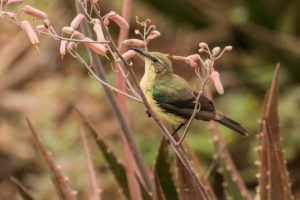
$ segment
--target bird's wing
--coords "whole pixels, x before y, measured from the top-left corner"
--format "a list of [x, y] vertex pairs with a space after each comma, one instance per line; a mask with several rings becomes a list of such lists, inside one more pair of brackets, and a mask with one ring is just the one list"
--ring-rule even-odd
[[[166, 82], [161, 82], [153, 87], [152, 90], [152, 95], [154, 100], [165, 110], [170, 112], [170, 109], [172, 106], [181, 109], [187, 110], [190, 112], [194, 109], [195, 105], [195, 101], [198, 94], [198, 92], [194, 91], [184, 79], [176, 75], [172, 75], [174, 76], [170, 79], [165, 81]], [[204, 96], [200, 96], [201, 111], [215, 111], [215, 108], [213, 103], [208, 99]]]

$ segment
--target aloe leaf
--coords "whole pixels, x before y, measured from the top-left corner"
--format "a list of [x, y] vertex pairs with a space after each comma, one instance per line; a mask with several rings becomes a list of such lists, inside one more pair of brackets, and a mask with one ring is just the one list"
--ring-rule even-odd
[[222, 185], [228, 190], [229, 194], [232, 198], [233, 199], [241, 199], [251, 200], [252, 198], [242, 179], [239, 174], [233, 161], [230, 155], [222, 138], [219, 130], [215, 121], [210, 121], [213, 134], [213, 141], [215, 144], [217, 152], [220, 162], [220, 167], [221, 167], [218, 171], [222, 173], [223, 176], [225, 181]]
[[278, 87], [279, 68], [279, 64], [277, 64], [273, 78], [272, 84], [270, 89], [267, 93], [265, 97], [263, 109], [261, 118], [260, 122], [260, 126], [259, 133], [257, 138], [258, 144], [257, 150], [258, 156], [258, 160], [256, 163], [258, 167], [258, 175], [257, 173], [258, 181], [257, 194], [260, 199], [284, 200], [293, 199], [293, 195], [292, 195], [288, 173], [286, 166], [286, 161], [284, 157], [284, 153], [281, 142], [281, 137], [279, 129], [278, 104], [279, 86]]
[[193, 199], [202, 200], [206, 199], [203, 195], [202, 191], [201, 190], [195, 183], [191, 177], [189, 172], [188, 172], [183, 164], [180, 159], [176, 156], [175, 158], [176, 166], [176, 172], [177, 182], [179, 190], [179, 195], [181, 200], [188, 200]]
[[35, 199], [29, 190], [29, 189], [14, 177], [9, 177], [10, 180], [14, 183], [18, 190], [22, 198], [22, 199], [27, 200], [35, 200]]
[[84, 121], [86, 125], [90, 131], [93, 137], [96, 142], [98, 147], [102, 153], [111, 171], [122, 189], [122, 191], [127, 199], [130, 199], [130, 195], [129, 190], [128, 183], [126, 175], [126, 170], [124, 166], [118, 161], [117, 157], [100, 136], [100, 134], [89, 120], [78, 110], [77, 111], [79, 115]]
[[168, 151], [167, 143], [164, 138], [165, 137], [162, 137], [159, 148], [157, 154], [153, 170], [154, 175], [157, 176], [157, 180], [158, 179], [163, 192], [166, 198], [166, 199], [179, 200], [179, 199], [174, 182], [171, 171], [171, 163]]
[[144, 185], [137, 176], [137, 180], [140, 186], [142, 197], [143, 200], [153, 200], [155, 199], [150, 191], [148, 191]]
[[49, 168], [52, 180], [57, 191], [61, 198], [65, 200], [75, 200], [77, 199], [76, 195], [77, 193], [78, 192], [73, 190], [70, 186], [68, 182], [68, 178], [67, 178], [63, 176], [59, 166], [57, 165], [52, 157], [51, 152], [49, 152], [38, 135], [28, 117], [26, 117], [26, 120], [29, 127], [33, 136], [33, 138], [45, 161]]
[[197, 170], [197, 171], [199, 174], [200, 179], [202, 183], [205, 187], [212, 200], [217, 200], [216, 194], [214, 192], [204, 171], [197, 157], [197, 156], [194, 151], [189, 145], [188, 143], [185, 143], [185, 145], [187, 149], [188, 153], [191, 158], [191, 161]]
[[156, 172], [154, 175], [154, 179], [156, 190], [156, 198], [154, 199], [161, 200], [166, 200], [166, 199], [161, 186], [158, 175], [157, 174]]
[[91, 158], [91, 156], [88, 145], [86, 137], [86, 134], [83, 128], [81, 130], [81, 135], [83, 147], [84, 150], [86, 163], [88, 172], [89, 180], [90, 198], [90, 200], [100, 200], [100, 190], [97, 184], [96, 174], [93, 165]]

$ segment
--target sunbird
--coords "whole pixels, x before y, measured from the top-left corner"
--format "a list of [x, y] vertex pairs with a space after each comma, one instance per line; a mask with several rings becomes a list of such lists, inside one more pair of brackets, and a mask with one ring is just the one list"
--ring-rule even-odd
[[[166, 55], [158, 52], [144, 52], [143, 50], [136, 48], [130, 48], [145, 58], [145, 72], [140, 82], [140, 85], [145, 96], [150, 105], [159, 118], [172, 124], [178, 126], [172, 134], [173, 135], [183, 126], [185, 125], [192, 115], [193, 111], [194, 111], [196, 98], [199, 93], [191, 88], [188, 82], [183, 78], [173, 73], [172, 63], [171, 62]], [[245, 136], [248, 135], [248, 131], [238, 123], [227, 117], [216, 109], [213, 102], [201, 94], [199, 102], [200, 104], [200, 110], [195, 114], [195, 119], [199, 120], [208, 121], [213, 120]]]

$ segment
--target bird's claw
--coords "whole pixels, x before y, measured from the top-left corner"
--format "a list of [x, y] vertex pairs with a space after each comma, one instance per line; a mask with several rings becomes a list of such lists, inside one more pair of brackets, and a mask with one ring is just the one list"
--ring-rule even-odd
[[151, 113], [147, 110], [146, 109], [146, 113], [149, 118], [151, 117]]

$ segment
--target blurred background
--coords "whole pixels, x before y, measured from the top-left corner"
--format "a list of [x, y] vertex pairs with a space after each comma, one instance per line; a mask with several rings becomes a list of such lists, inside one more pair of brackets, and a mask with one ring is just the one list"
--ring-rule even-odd
[[[270, 86], [276, 63], [280, 61], [280, 89], [279, 108], [280, 124], [293, 193], [300, 199], [300, 114], [300, 0], [232, 0], [228, 1], [214, 0], [140, 0], [132, 2], [130, 37], [137, 38], [133, 30], [140, 27], [134, 22], [137, 15], [141, 19], [150, 18], [162, 35], [150, 43], [149, 50], [185, 56], [197, 53], [199, 42], [207, 42], [210, 47], [232, 45], [233, 51], [224, 55], [215, 65], [215, 69], [220, 72], [226, 93], [220, 97], [214, 92], [217, 108], [227, 115], [243, 124], [254, 136], [258, 131], [258, 124], [265, 92]], [[81, 123], [80, 119], [71, 109], [72, 104], [78, 106], [97, 126], [103, 136], [117, 154], [122, 157], [120, 129], [100, 85], [88, 76], [87, 71], [74, 59], [68, 54], [62, 61], [59, 54], [59, 42], [41, 35], [40, 54], [30, 43], [25, 32], [16, 26], [0, 18], [0, 199], [19, 199], [15, 189], [7, 179], [9, 175], [14, 175], [30, 188], [38, 199], [55, 199], [55, 191], [45, 164], [35, 146], [25, 122], [26, 115], [31, 119], [47, 147], [51, 150], [56, 161], [60, 164], [65, 175], [69, 177], [71, 185], [79, 192], [79, 198], [86, 199], [88, 194], [87, 186], [88, 180], [79, 130]], [[247, 186], [254, 192], [257, 181], [255, 176], [257, 169], [254, 163], [256, 156], [254, 149], [256, 145], [255, 136], [243, 138], [226, 128], [220, 127], [222, 135]], [[133, 132], [148, 166], [152, 167], [161, 135], [160, 131], [151, 118], [147, 118], [143, 105], [128, 100]], [[195, 151], [203, 167], [207, 169], [213, 164], [212, 157], [215, 151], [211, 139], [211, 133], [208, 128], [208, 122], [194, 122], [186, 139]], [[62, 26], [68, 25], [76, 14], [73, 1], [48, 1], [26, 0], [23, 4], [12, 9], [17, 10], [27, 4], [31, 5], [48, 13], [49, 18], [59, 33]], [[93, 141], [90, 141], [94, 161], [98, 175], [98, 180], [104, 199], [124, 199], [115, 181]], [[192, 85], [199, 86], [193, 71], [186, 63], [172, 60], [176, 73], [188, 79]], [[113, 10], [121, 13], [122, 0], [104, 1], [100, 4], [103, 13]], [[106, 59], [102, 58], [109, 81], [115, 86], [115, 73]], [[220, 176], [213, 172], [209, 178], [217, 191], [220, 186]], [[139, 78], [143, 73], [143, 62], [136, 58], [134, 68]], [[110, 28], [112, 35], [117, 39], [118, 27], [112, 24]], [[82, 47], [81, 54], [88, 59], [86, 51]]]

